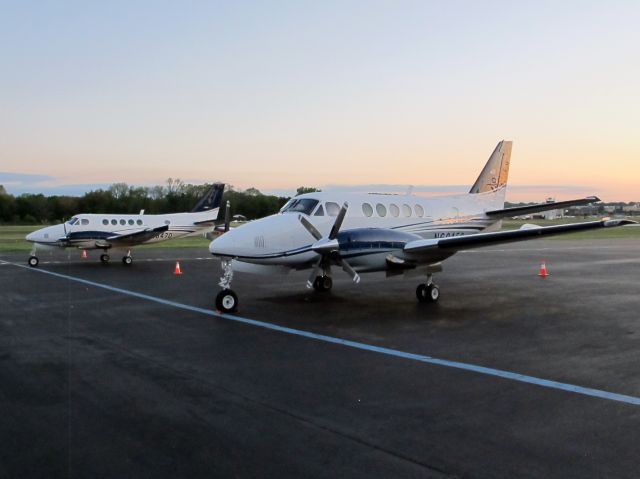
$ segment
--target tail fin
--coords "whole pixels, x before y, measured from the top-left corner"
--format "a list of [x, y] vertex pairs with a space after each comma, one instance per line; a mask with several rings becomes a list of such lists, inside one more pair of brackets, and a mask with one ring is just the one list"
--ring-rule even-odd
[[191, 211], [192, 212], [199, 212], [208, 211], [219, 207], [221, 203], [223, 195], [225, 183], [215, 183], [207, 192], [197, 203]]
[[481, 193], [495, 191], [507, 184], [512, 146], [512, 141], [500, 141], [496, 147], [479, 176], [469, 192], [472, 193]]

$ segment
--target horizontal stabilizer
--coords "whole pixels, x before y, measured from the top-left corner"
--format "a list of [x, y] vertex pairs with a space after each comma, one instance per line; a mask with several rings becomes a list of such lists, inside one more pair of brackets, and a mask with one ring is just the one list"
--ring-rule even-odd
[[585, 205], [600, 201], [599, 197], [593, 196], [584, 198], [557, 202], [542, 203], [534, 205], [515, 207], [490, 211], [486, 212], [486, 215], [492, 218], [508, 218], [536, 213], [538, 212], [562, 209], [573, 206]]
[[615, 227], [637, 223], [634, 221], [621, 219], [619, 220], [606, 220], [587, 222], [532, 228], [495, 232], [483, 233], [447, 238], [418, 240], [407, 243], [404, 248], [405, 253], [419, 255], [423, 253], [429, 253], [435, 250], [446, 251], [457, 251], [470, 249], [543, 237], [601, 228]]

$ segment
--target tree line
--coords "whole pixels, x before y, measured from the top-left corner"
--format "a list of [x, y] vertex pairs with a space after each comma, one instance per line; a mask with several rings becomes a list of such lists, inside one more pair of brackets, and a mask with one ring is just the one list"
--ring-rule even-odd
[[[170, 179], [163, 185], [144, 187], [132, 186], [125, 183], [115, 183], [106, 189], [99, 189], [88, 192], [81, 196], [46, 196], [42, 194], [24, 194], [16, 196], [7, 193], [4, 187], [0, 184], [0, 224], [42, 224], [62, 222], [79, 213], [122, 213], [135, 214], [143, 210], [148, 214], [159, 214], [189, 211], [211, 186], [210, 184], [199, 185], [187, 184], [178, 179]], [[227, 200], [231, 202], [231, 211], [233, 215], [239, 214], [249, 219], [256, 219], [276, 212], [290, 199], [287, 197], [266, 195], [254, 188], [243, 191], [237, 191], [231, 186], [226, 186], [220, 216], [224, 216], [224, 206]], [[297, 194], [318, 190], [313, 188], [299, 187]]]

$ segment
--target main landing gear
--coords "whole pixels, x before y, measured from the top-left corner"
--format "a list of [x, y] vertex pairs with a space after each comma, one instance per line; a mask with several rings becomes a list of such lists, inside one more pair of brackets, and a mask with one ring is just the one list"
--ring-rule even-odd
[[313, 289], [319, 292], [323, 292], [331, 290], [332, 286], [332, 280], [331, 276], [327, 275], [324, 275], [316, 277], [312, 284]]
[[427, 277], [427, 283], [419, 284], [416, 290], [416, 294], [417, 298], [420, 303], [436, 303], [439, 299], [440, 295], [440, 291], [438, 286], [433, 283], [433, 275], [429, 274]]
[[130, 250], [129, 250], [126, 255], [122, 258], [122, 261], [124, 265], [129, 266], [131, 265], [133, 261]]
[[[127, 266], [129, 266], [133, 263], [133, 259], [131, 255], [131, 251], [129, 250], [126, 255], [122, 257], [122, 263]], [[100, 259], [101, 263], [107, 265], [110, 261], [110, 255], [106, 253], [106, 250], [104, 253], [100, 255]]]
[[228, 259], [229, 260], [222, 260], [221, 265], [223, 270], [223, 274], [220, 280], [219, 285], [223, 288], [218, 294], [215, 301], [216, 307], [220, 312], [227, 313], [233, 312], [237, 310], [238, 302], [238, 296], [234, 291], [230, 289], [233, 277], [232, 260]]

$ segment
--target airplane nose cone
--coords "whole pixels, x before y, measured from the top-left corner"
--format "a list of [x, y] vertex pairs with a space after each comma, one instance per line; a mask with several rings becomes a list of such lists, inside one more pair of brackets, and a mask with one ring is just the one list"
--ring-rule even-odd
[[35, 237], [34, 232], [27, 234], [25, 238], [26, 240], [31, 242], [35, 241]]
[[218, 256], [234, 256], [233, 247], [235, 243], [233, 236], [234, 236], [234, 231], [228, 231], [212, 241], [209, 246], [209, 250], [211, 254]]

